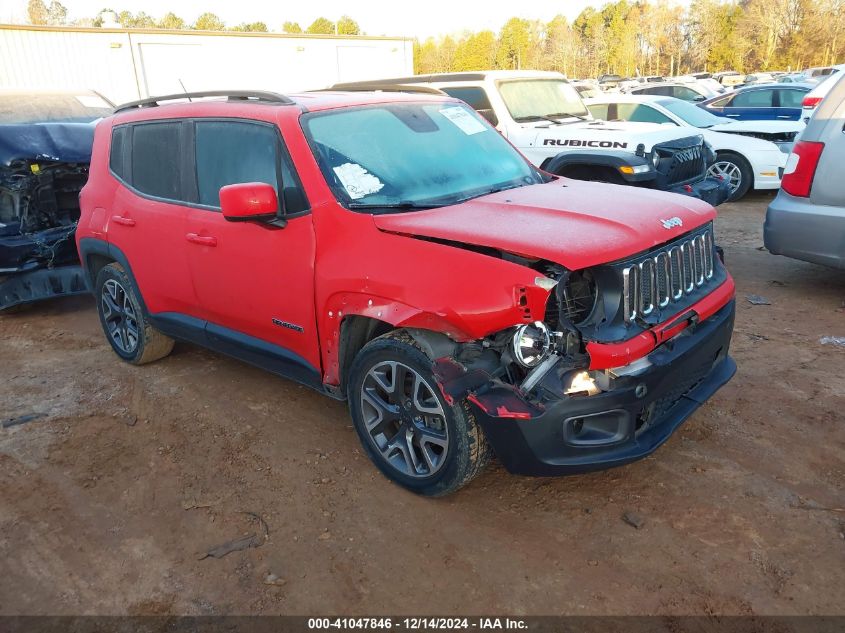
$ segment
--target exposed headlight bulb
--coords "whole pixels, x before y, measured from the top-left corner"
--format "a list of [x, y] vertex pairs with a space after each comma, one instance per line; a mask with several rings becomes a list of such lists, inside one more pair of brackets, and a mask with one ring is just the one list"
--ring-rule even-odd
[[521, 325], [517, 329], [512, 340], [512, 349], [514, 358], [522, 365], [528, 368], [535, 367], [549, 355], [551, 348], [551, 334], [545, 323], [536, 320], [534, 323]]
[[569, 386], [564, 393], [568, 395], [579, 393], [587, 393], [587, 395], [595, 395], [601, 391], [596, 384], [594, 379], [588, 371], [578, 371], [572, 377]]

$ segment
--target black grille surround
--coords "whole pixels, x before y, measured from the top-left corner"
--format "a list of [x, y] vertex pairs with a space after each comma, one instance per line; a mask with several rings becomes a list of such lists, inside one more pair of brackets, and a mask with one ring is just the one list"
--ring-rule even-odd
[[[604, 343], [626, 340], [683, 312], [706, 296], [727, 280], [727, 272], [716, 253], [712, 223], [708, 223], [670, 241], [628, 258], [589, 269], [597, 287], [597, 297], [590, 316], [583, 322], [576, 324], [584, 339]], [[553, 329], [560, 330], [562, 325], [556, 317], [563, 311], [549, 304], [546, 314], [547, 323]], [[549, 303], [558, 301], [555, 291], [549, 297]]]
[[652, 150], [652, 154], [656, 154], [660, 158], [657, 168], [658, 175], [656, 181], [657, 189], [668, 189], [696, 182], [705, 179], [708, 165], [708, 157], [711, 152], [705, 143], [702, 136], [697, 135], [655, 145]]

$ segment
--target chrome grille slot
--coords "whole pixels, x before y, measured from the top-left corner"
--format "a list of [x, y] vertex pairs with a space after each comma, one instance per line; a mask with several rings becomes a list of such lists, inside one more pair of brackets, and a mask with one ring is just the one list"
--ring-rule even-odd
[[646, 257], [624, 267], [622, 271], [623, 287], [624, 318], [627, 323], [651, 315], [658, 309], [665, 308], [691, 294], [708, 283], [714, 276], [714, 246], [712, 231], [709, 227], [705, 232], [683, 238], [679, 241], [650, 253]]

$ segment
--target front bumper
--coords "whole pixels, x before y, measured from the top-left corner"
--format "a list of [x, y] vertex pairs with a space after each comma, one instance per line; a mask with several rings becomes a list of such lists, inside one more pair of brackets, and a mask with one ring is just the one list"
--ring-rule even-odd
[[471, 405], [499, 459], [510, 472], [525, 475], [548, 476], [580, 473], [622, 465], [642, 458], [652, 453], [702, 404], [733, 376], [737, 367], [728, 353], [733, 327], [735, 304], [732, 300], [708, 319], [665, 343], [648, 356], [651, 366], [643, 373], [616, 379], [613, 389], [596, 395], [564, 397], [529, 419], [498, 417], [487, 414], [476, 404]]
[[730, 195], [730, 186], [728, 182], [720, 179], [708, 176], [700, 181], [671, 188], [668, 191], [701, 199], [706, 202], [715, 207], [726, 201]]
[[75, 295], [88, 293], [82, 268], [79, 264], [74, 264], [49, 268], [36, 268], [27, 272], [17, 273], [5, 278], [0, 273], [0, 311], [19, 305], [50, 298]]

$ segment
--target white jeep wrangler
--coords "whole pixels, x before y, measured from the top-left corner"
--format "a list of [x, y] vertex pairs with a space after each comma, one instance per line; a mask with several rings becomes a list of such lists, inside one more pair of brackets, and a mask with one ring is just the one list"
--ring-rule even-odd
[[439, 91], [464, 101], [486, 118], [532, 162], [548, 172], [573, 178], [647, 187], [698, 197], [715, 206], [726, 200], [729, 194], [729, 184], [706, 174], [715, 154], [700, 134], [690, 135], [688, 129], [651, 123], [598, 121], [593, 119], [578, 93], [561, 73], [538, 71], [484, 71], [426, 75], [336, 84], [329, 90]]

